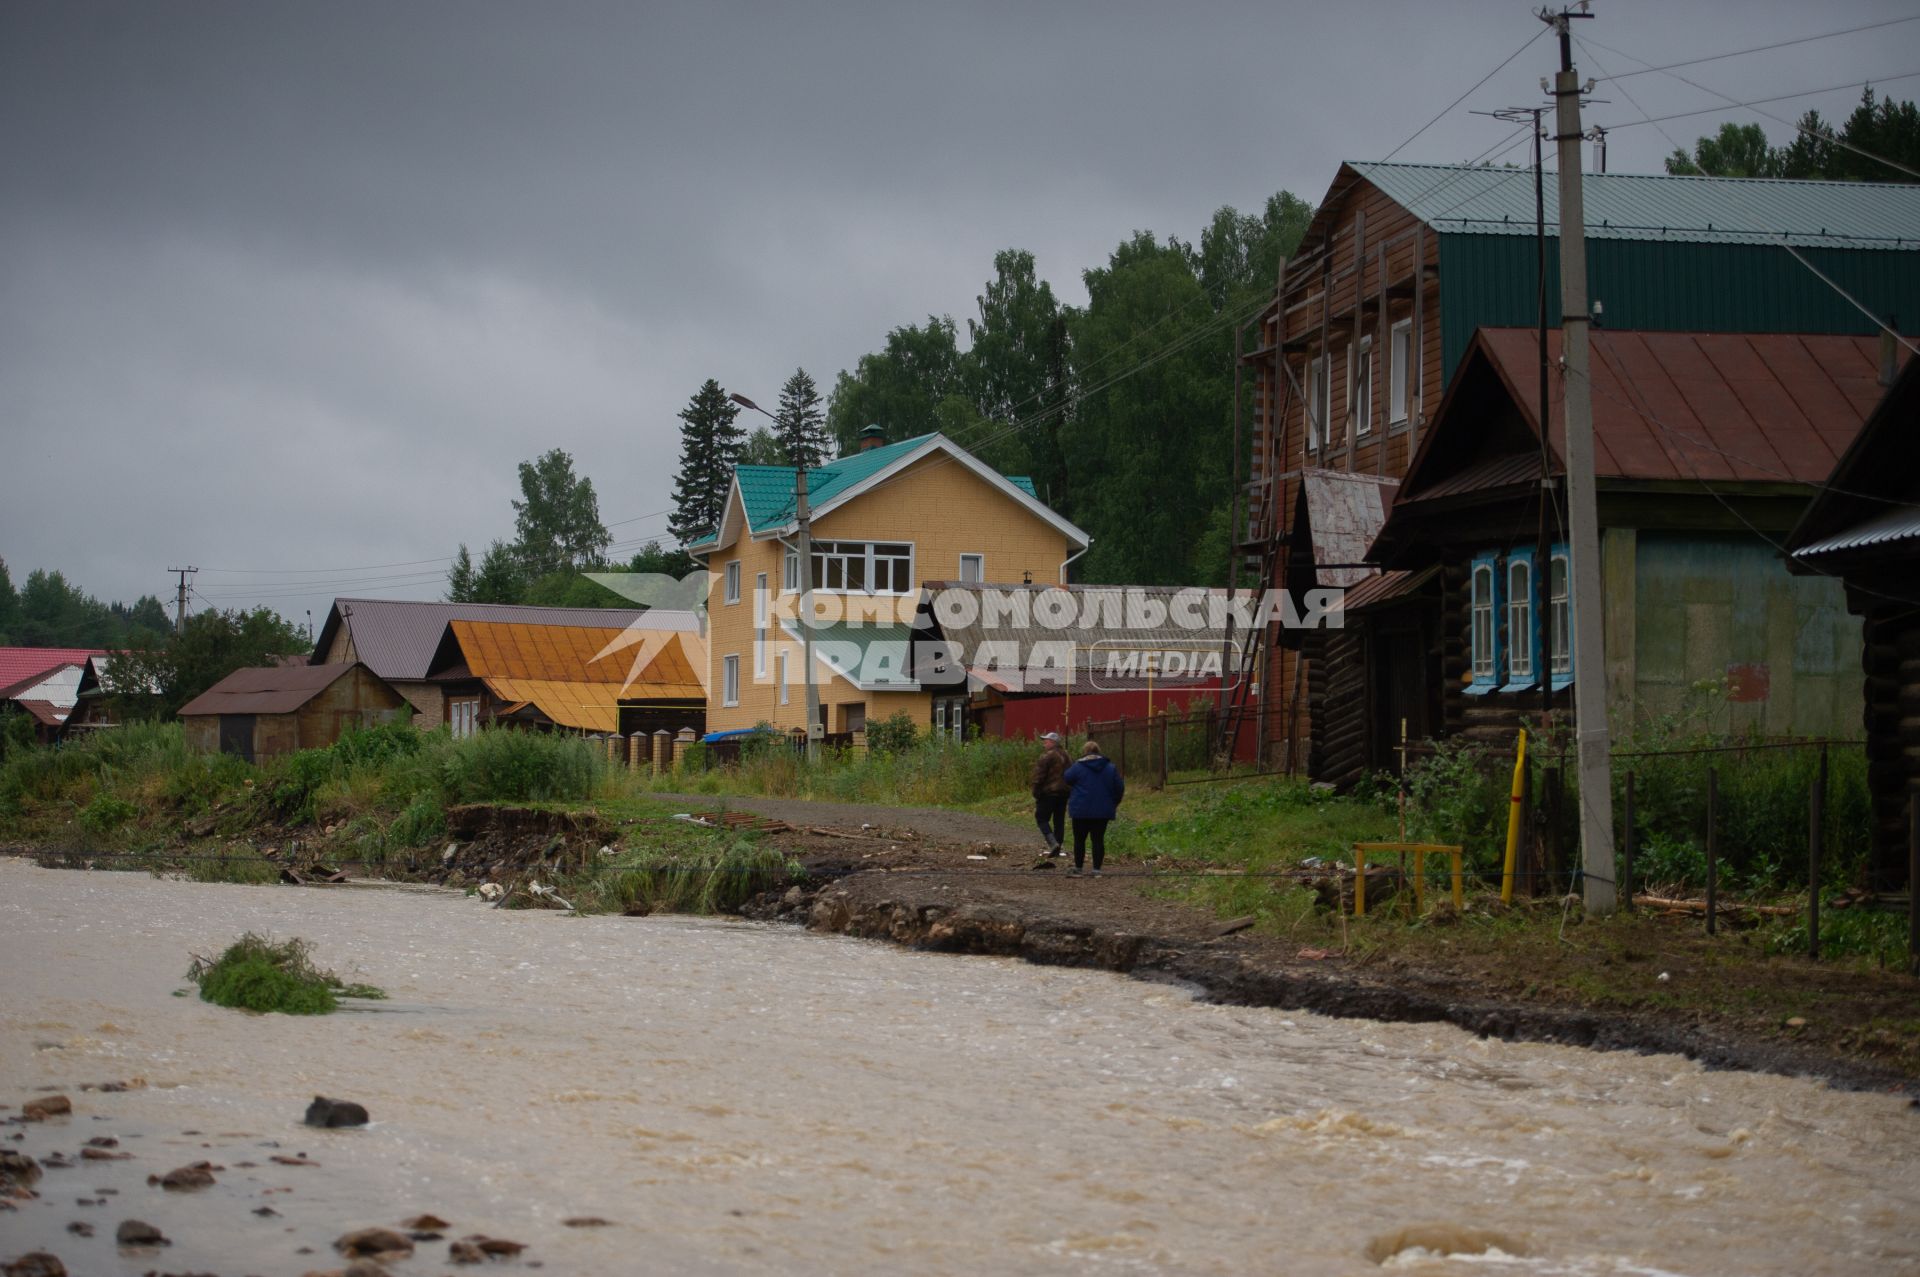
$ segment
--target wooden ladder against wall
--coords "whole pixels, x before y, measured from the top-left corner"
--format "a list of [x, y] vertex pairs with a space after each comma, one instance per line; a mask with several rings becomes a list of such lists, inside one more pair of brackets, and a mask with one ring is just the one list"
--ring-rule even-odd
[[[1273, 587], [1286, 538], [1281, 519], [1286, 452], [1283, 434], [1293, 395], [1290, 377], [1268, 394], [1270, 403], [1277, 397], [1280, 409], [1269, 416], [1269, 429], [1261, 434], [1261, 471], [1245, 485], [1246, 509], [1246, 538], [1232, 548], [1239, 569], [1255, 574], [1246, 592], [1257, 617]], [[1252, 694], [1270, 645], [1268, 627], [1260, 625], [1238, 636], [1240, 644], [1215, 752], [1230, 768], [1247, 715], [1254, 715], [1257, 726], [1256, 760], [1265, 767], [1269, 716], [1261, 708], [1274, 691], [1262, 685], [1258, 699]], [[1276, 317], [1276, 333], [1283, 331], [1282, 315]], [[1282, 435], [1276, 447], [1276, 430]]]

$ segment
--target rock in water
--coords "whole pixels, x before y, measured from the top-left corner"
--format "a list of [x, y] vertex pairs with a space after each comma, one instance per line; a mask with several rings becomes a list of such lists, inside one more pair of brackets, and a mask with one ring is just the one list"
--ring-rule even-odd
[[366, 1125], [370, 1118], [365, 1108], [357, 1103], [335, 1100], [317, 1095], [306, 1112], [305, 1122], [310, 1125], [331, 1128]]
[[149, 1177], [149, 1183], [158, 1183], [164, 1190], [177, 1191], [195, 1190], [212, 1186], [217, 1182], [207, 1163], [198, 1163], [193, 1165], [174, 1169], [159, 1177]]
[[146, 1222], [134, 1219], [121, 1222], [116, 1231], [116, 1243], [121, 1246], [165, 1246], [171, 1244], [158, 1228]]
[[68, 1271], [62, 1262], [52, 1254], [42, 1251], [35, 1251], [23, 1255], [0, 1268], [5, 1277], [67, 1277]]
[[22, 1119], [31, 1122], [44, 1121], [52, 1117], [71, 1115], [72, 1107], [70, 1100], [65, 1095], [52, 1095], [31, 1101], [22, 1106]]
[[24, 1190], [41, 1178], [41, 1167], [33, 1157], [12, 1149], [0, 1149], [0, 1190]]
[[345, 1234], [334, 1242], [335, 1249], [352, 1258], [400, 1258], [411, 1255], [414, 1250], [414, 1243], [402, 1234], [386, 1228], [365, 1228]]

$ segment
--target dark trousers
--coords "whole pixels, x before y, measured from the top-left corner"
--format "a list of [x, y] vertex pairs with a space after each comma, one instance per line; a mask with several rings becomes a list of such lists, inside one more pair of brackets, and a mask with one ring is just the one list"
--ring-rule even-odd
[[1050, 848], [1060, 846], [1064, 841], [1067, 801], [1067, 795], [1037, 795], [1035, 799], [1035, 822]]
[[1104, 838], [1110, 820], [1106, 818], [1086, 818], [1074, 817], [1073, 821], [1074, 865], [1077, 870], [1083, 866], [1086, 843], [1091, 839], [1092, 849], [1092, 867], [1097, 870], [1102, 868], [1104, 857]]

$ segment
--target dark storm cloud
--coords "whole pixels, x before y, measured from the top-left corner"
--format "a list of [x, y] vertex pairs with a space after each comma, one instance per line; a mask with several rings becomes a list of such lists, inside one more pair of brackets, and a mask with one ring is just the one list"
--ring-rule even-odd
[[[1282, 186], [1317, 199], [1340, 159], [1380, 157], [1533, 32], [1524, 3], [1346, 5], [999, 5], [11, 4], [0, 20], [0, 415], [12, 482], [0, 514], [0, 551], [14, 571], [55, 566], [109, 598], [165, 588], [169, 561], [269, 572], [202, 574], [202, 593], [228, 606], [258, 598], [295, 615], [341, 591], [435, 595], [444, 554], [509, 532], [513, 464], [551, 446], [567, 447], [600, 489], [603, 516], [622, 521], [666, 507], [680, 405], [706, 376], [769, 401], [796, 364], [826, 385], [896, 324], [971, 310], [996, 248], [1027, 246], [1064, 297], [1134, 228], [1194, 237], [1217, 205], [1251, 208]], [[1872, 20], [1895, 6], [1603, 4], [1583, 35], [1655, 60], [1721, 51]], [[1920, 69], [1918, 24], [1699, 67], [1687, 74], [1739, 97]], [[1544, 38], [1401, 156], [1458, 161], [1502, 136], [1467, 108], [1535, 102], [1554, 53]], [[1603, 89], [1594, 117], [1621, 123], [1714, 100], [1651, 75]], [[1656, 171], [1670, 139], [1646, 125], [1615, 133], [1612, 167]], [[1711, 115], [1664, 126], [1681, 143], [1718, 125]], [[658, 517], [614, 528], [623, 542], [665, 532]], [[1842, 114], [1852, 93], [1810, 101]]]

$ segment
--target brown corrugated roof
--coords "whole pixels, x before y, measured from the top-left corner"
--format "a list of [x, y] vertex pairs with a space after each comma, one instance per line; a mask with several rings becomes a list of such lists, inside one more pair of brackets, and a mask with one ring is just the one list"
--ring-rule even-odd
[[[1881, 396], [1878, 339], [1865, 336], [1595, 331], [1592, 335], [1592, 396], [1597, 477], [1655, 480], [1822, 483]], [[1537, 430], [1538, 333], [1533, 329], [1487, 328], [1477, 338], [1512, 391], [1516, 403]], [[1564, 377], [1553, 377], [1548, 439], [1557, 463], [1564, 449]], [[1549, 332], [1549, 360], [1559, 359], [1560, 332]]]
[[13, 703], [44, 726], [57, 727], [63, 723], [70, 713], [70, 709], [44, 700], [19, 700]]
[[1378, 573], [1347, 589], [1342, 604], [1344, 611], [1349, 614], [1409, 596], [1437, 575], [1438, 569], [1432, 566], [1416, 571], [1391, 570]]
[[324, 659], [341, 624], [348, 625], [357, 658], [383, 679], [424, 680], [449, 621], [458, 620], [483, 621], [542, 626], [579, 626], [625, 628], [636, 624], [648, 630], [697, 631], [700, 623], [695, 613], [662, 609], [536, 607], [515, 605], [337, 598], [316, 641], [314, 660]]
[[348, 664], [251, 667], [237, 670], [180, 709], [181, 717], [226, 714], [281, 714], [299, 709], [361, 663]]

